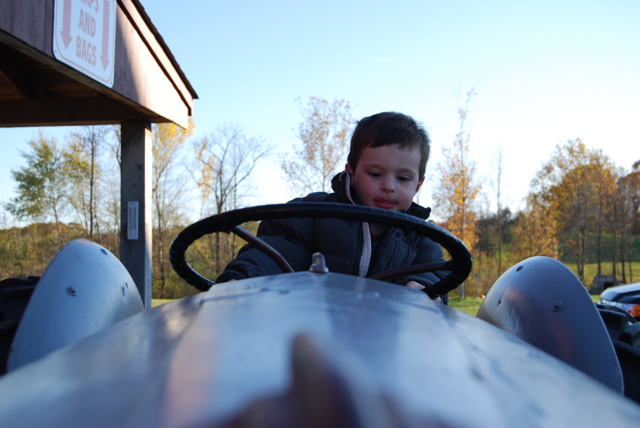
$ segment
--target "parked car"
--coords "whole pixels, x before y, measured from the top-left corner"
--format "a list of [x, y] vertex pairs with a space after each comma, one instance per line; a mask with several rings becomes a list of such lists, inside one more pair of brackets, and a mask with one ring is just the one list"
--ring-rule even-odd
[[636, 318], [640, 318], [640, 282], [607, 288], [600, 296], [600, 304], [612, 305], [625, 310], [631, 315]]

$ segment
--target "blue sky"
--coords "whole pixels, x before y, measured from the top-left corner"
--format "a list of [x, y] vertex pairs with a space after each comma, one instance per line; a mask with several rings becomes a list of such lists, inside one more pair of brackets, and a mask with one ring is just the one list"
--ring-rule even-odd
[[[640, 113], [640, 1], [549, 1], [527, 2], [501, 1], [289, 1], [199, 1], [141, 0], [144, 6], [200, 97], [195, 103], [196, 138], [224, 121], [242, 124], [250, 135], [262, 135], [278, 146], [276, 152], [288, 151], [295, 142], [295, 129], [301, 118], [293, 100], [310, 96], [350, 100], [356, 119], [388, 109], [410, 114], [425, 124], [433, 139], [433, 154], [427, 172], [434, 171], [443, 147], [451, 143], [457, 130], [457, 94], [478, 87], [470, 115], [472, 156], [480, 173], [489, 176], [489, 165], [499, 143], [503, 146], [509, 206], [518, 208], [536, 171], [558, 143], [580, 136], [589, 147], [600, 148], [625, 170], [640, 157], [639, 119]], [[0, 161], [0, 201], [13, 196], [10, 169], [22, 163], [18, 154], [38, 129], [0, 129], [5, 156]], [[262, 193], [256, 203], [284, 202], [291, 196], [281, 177], [276, 155], [264, 161], [258, 171]], [[419, 202], [430, 206], [432, 186], [425, 186]], [[62, 136], [69, 128], [47, 128], [45, 132]]]

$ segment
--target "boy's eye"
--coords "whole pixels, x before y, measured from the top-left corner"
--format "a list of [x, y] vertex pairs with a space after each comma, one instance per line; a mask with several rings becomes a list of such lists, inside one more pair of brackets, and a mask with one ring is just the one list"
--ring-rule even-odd
[[369, 175], [373, 177], [380, 177], [381, 175], [380, 173], [376, 172], [370, 172]]
[[410, 178], [408, 177], [401, 176], [397, 178], [399, 179], [398, 180], [402, 182], [410, 181]]

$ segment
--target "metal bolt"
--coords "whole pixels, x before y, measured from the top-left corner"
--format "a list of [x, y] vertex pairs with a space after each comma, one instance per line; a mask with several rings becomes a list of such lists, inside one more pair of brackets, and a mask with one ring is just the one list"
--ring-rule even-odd
[[72, 286], [67, 286], [66, 289], [69, 294], [73, 296], [76, 296], [78, 291], [76, 287]]
[[317, 252], [312, 255], [312, 264], [309, 270], [310, 272], [319, 273], [328, 273], [329, 271], [326, 265], [324, 257], [321, 253]]
[[556, 312], [562, 311], [565, 307], [565, 303], [563, 301], [557, 300], [553, 305], [553, 311]]

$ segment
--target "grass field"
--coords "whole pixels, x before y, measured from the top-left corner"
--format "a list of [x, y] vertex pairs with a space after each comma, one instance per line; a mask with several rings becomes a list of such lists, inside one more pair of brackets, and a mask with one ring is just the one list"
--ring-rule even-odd
[[[640, 282], [640, 262], [632, 262], [632, 271], [630, 275], [628, 268], [628, 263], [625, 263], [626, 278], [626, 283]], [[587, 286], [591, 286], [594, 278], [597, 273], [597, 263], [589, 263], [585, 265], [585, 276], [584, 281]], [[601, 274], [612, 274], [612, 262], [603, 262], [601, 265]], [[616, 270], [616, 276], [618, 280], [622, 282], [622, 268], [620, 263], [617, 263]], [[576, 263], [572, 263], [562, 262], [568, 267], [577, 275]]]
[[449, 298], [449, 306], [462, 311], [471, 315], [475, 316], [483, 300], [484, 299], [473, 297], [468, 297], [464, 298], [460, 297], [454, 298]]
[[[450, 298], [449, 302], [449, 306], [462, 311], [471, 315], [475, 316], [483, 300], [480, 298], [466, 297], [468, 298]], [[599, 299], [599, 295], [591, 295], [592, 300], [597, 303]]]

